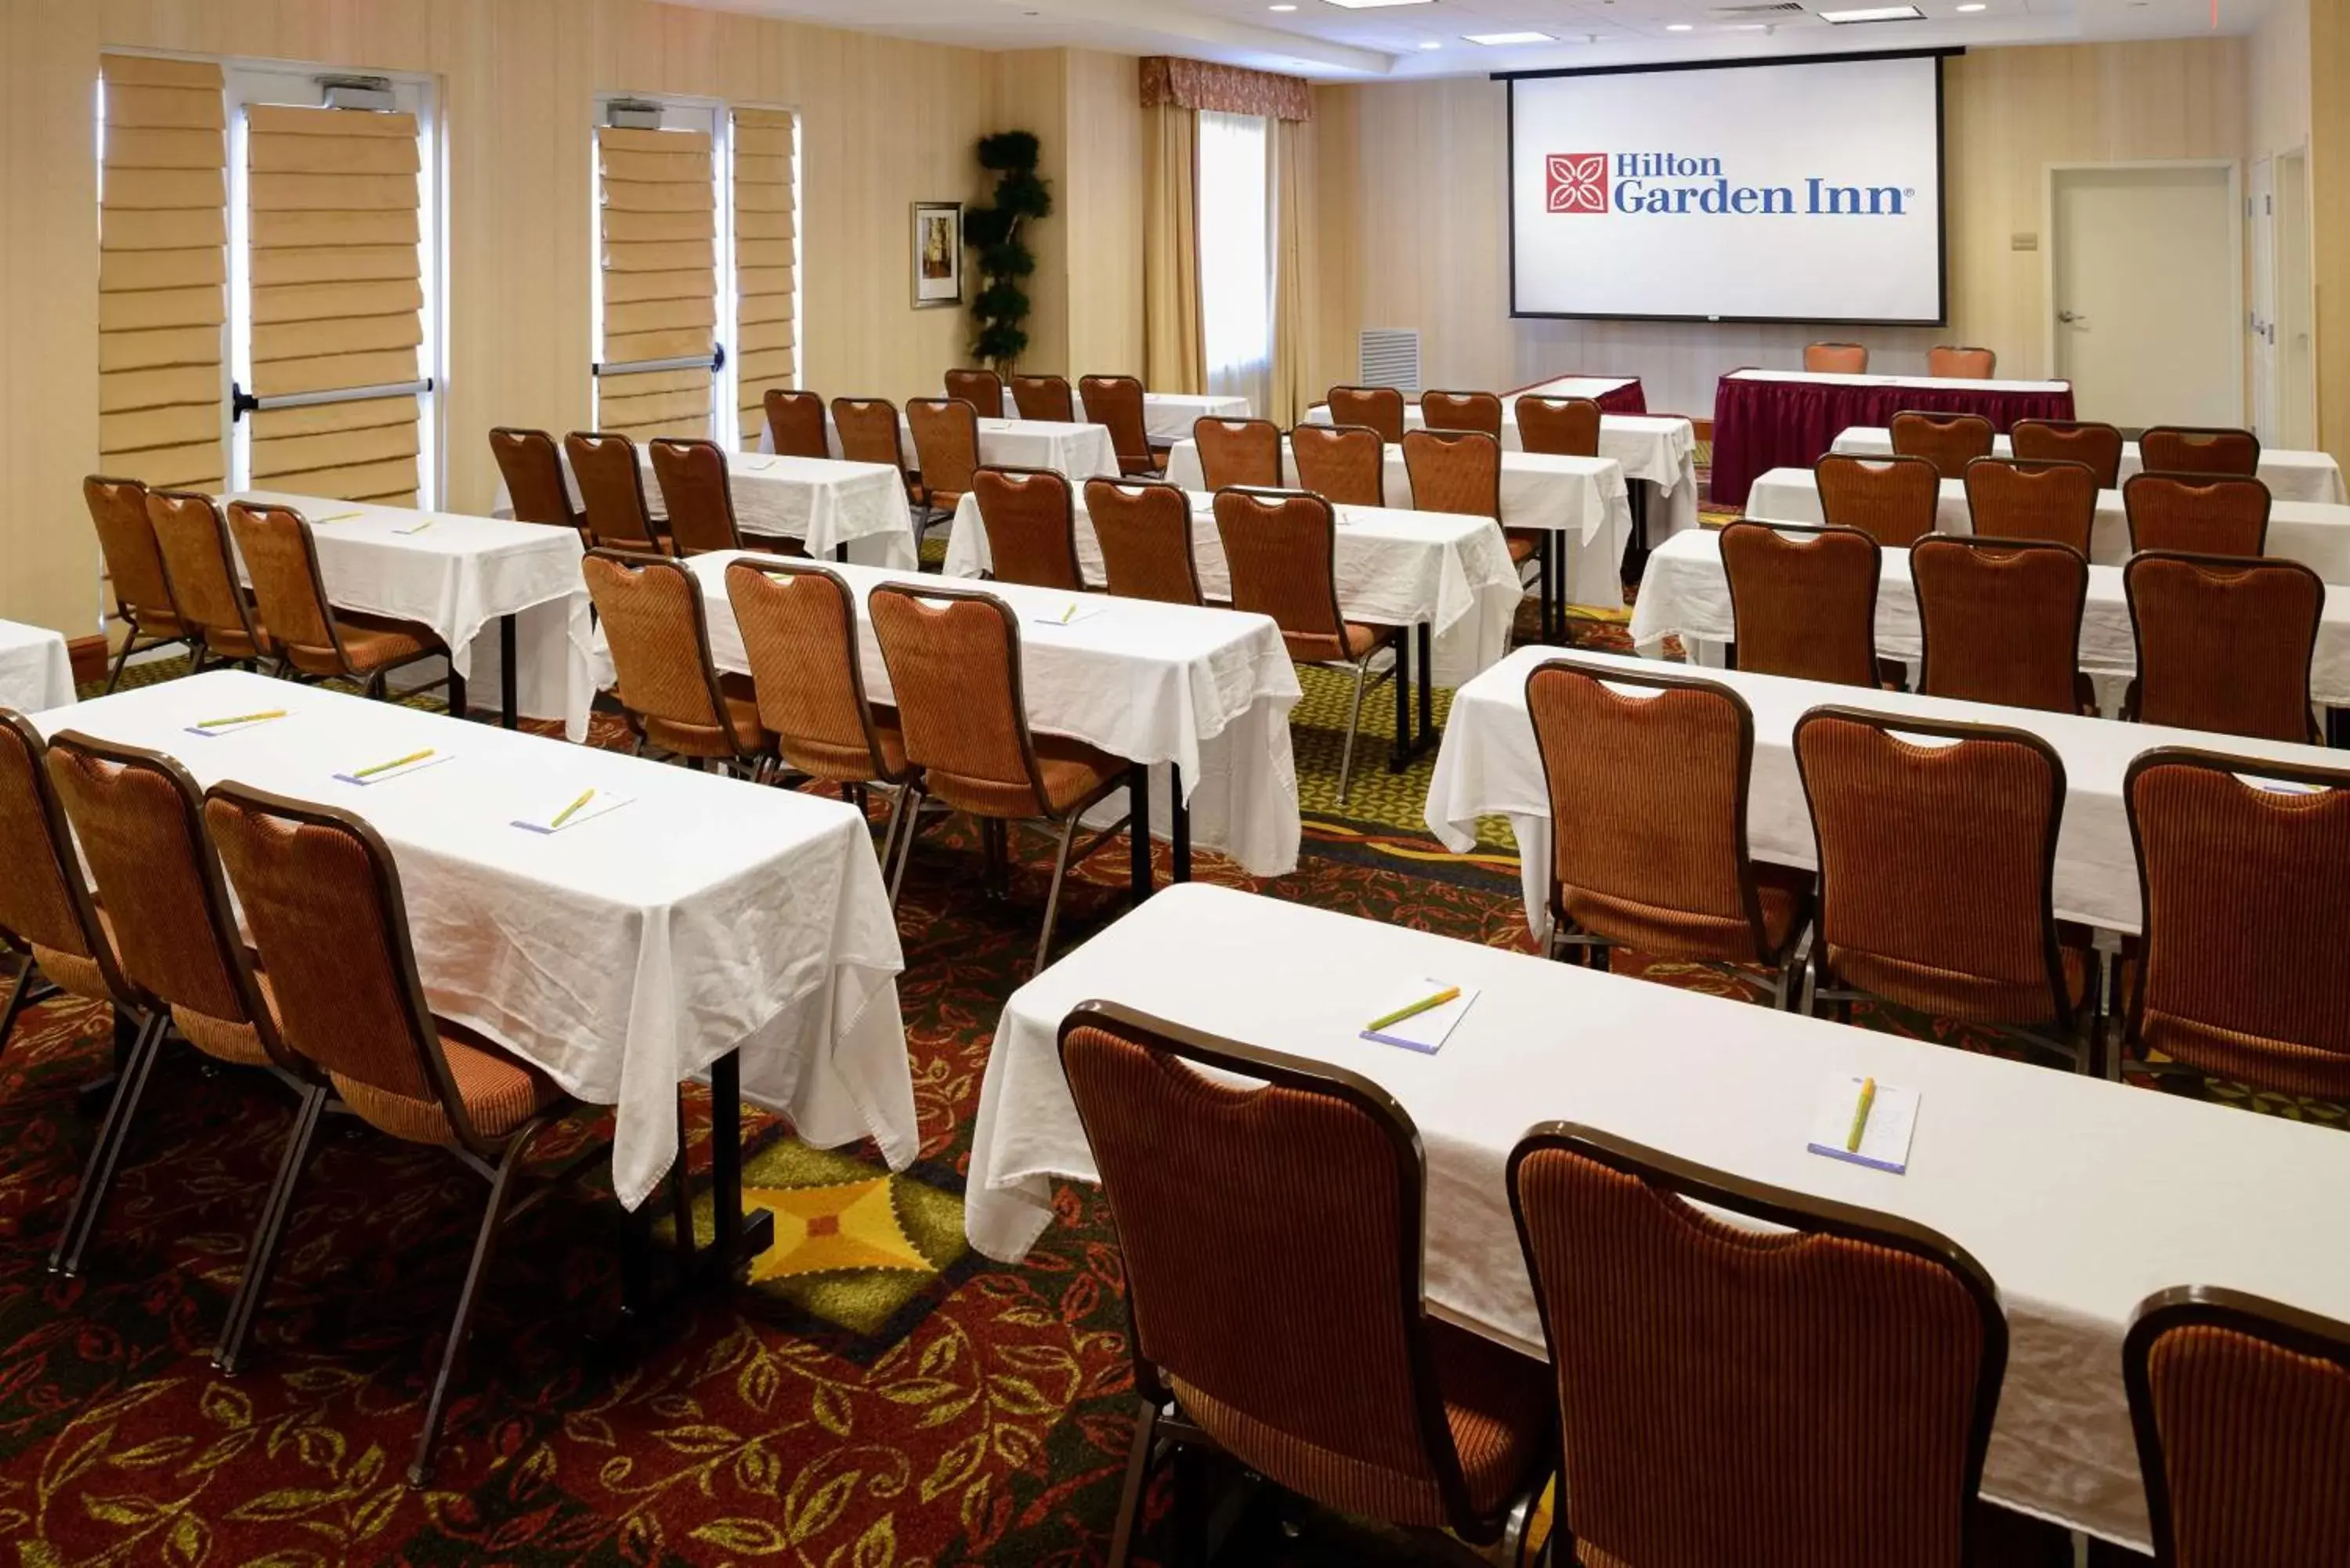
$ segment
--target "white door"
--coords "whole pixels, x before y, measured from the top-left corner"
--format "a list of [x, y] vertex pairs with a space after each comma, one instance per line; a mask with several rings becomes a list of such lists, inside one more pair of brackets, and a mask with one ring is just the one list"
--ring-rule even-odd
[[2052, 360], [2057, 375], [2074, 381], [2081, 417], [2136, 428], [2158, 423], [2230, 426], [2243, 422], [2241, 243], [2232, 163], [2056, 167], [2050, 170]]
[[2280, 397], [2276, 345], [2275, 204], [2273, 196], [2272, 160], [2264, 158], [2251, 163], [2246, 202], [2251, 237], [2250, 311], [2252, 408], [2252, 429], [2268, 445], [2282, 446], [2278, 425]]
[[2275, 346], [2280, 389], [2276, 445], [2299, 451], [2316, 447], [2314, 326], [2310, 219], [2310, 191], [2306, 152], [2298, 151], [2275, 158], [2273, 194], [2276, 208], [2275, 242]]

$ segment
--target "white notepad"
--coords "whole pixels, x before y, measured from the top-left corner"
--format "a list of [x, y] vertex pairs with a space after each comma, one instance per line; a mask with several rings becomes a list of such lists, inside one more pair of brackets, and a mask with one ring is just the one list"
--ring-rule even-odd
[[363, 763], [351, 770], [334, 774], [337, 781], [365, 787], [371, 787], [399, 780], [453, 760], [453, 753], [436, 750], [429, 755], [362, 775], [359, 769], [377, 766], [372, 763]]
[[290, 715], [283, 711], [265, 717], [244, 719], [234, 723], [196, 724], [186, 726], [186, 733], [211, 738], [228, 735], [276, 722]]
[[1877, 1082], [1857, 1149], [1848, 1147], [1856, 1115], [1866, 1080], [1863, 1076], [1838, 1075], [1828, 1080], [1808, 1145], [1809, 1152], [1900, 1175], [1905, 1174], [1918, 1107], [1917, 1091]]
[[1103, 604], [1075, 600], [1065, 605], [1029, 612], [1024, 618], [1031, 624], [1047, 627], [1076, 625], [1100, 613], [1107, 607]]
[[[1366, 1028], [1359, 1034], [1362, 1039], [1429, 1054], [1436, 1054], [1480, 994], [1478, 988], [1463, 985], [1454, 999], [1378, 1029]], [[1369, 1015], [1374, 1019], [1381, 1018], [1422, 999], [1450, 988], [1453, 982], [1419, 976], [1406, 981]]]
[[527, 832], [546, 836], [567, 832], [632, 803], [632, 798], [610, 791], [596, 790], [586, 803], [572, 812], [558, 824], [555, 821], [577, 799], [577, 791], [567, 795], [527, 818], [515, 819], [511, 826]]

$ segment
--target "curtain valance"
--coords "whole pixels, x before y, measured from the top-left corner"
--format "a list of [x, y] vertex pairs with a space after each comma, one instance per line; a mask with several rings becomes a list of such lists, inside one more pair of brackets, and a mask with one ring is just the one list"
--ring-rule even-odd
[[1290, 121], [1305, 121], [1313, 119], [1311, 85], [1303, 78], [1183, 57], [1152, 57], [1140, 60], [1141, 103], [1146, 109], [1170, 106], [1198, 110], [1258, 115]]

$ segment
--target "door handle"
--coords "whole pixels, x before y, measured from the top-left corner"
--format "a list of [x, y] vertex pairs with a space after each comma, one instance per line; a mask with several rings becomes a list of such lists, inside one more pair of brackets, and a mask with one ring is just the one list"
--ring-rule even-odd
[[2087, 318], [2085, 315], [2067, 309], [2060, 309], [2056, 316], [2059, 322], [2069, 324], [2085, 323]]

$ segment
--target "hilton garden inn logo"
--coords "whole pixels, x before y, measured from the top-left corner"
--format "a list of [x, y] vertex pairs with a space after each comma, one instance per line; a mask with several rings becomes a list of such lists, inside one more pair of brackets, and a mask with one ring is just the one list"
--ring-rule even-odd
[[1736, 185], [1725, 177], [1721, 159], [1663, 153], [1616, 153], [1585, 152], [1547, 155], [1547, 212], [1558, 213], [1902, 216], [1917, 194], [1912, 187], [1842, 185], [1817, 176], [1807, 177], [1801, 185]]

